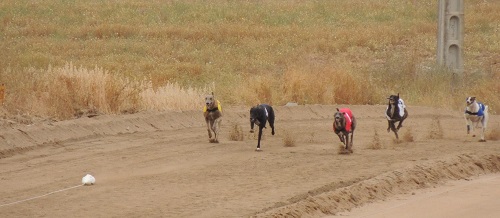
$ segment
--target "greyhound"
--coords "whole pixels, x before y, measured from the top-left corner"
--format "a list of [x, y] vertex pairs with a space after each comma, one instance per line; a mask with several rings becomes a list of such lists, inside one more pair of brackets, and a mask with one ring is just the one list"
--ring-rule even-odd
[[[486, 129], [489, 116], [488, 113], [488, 106], [476, 101], [476, 97], [467, 97], [466, 100], [466, 107], [464, 115], [466, 121], [467, 129], [467, 134], [469, 134], [471, 130], [474, 131], [474, 128], [478, 128], [479, 123], [481, 123], [481, 137], [480, 142], [484, 142], [486, 141], [484, 135]], [[475, 135], [472, 136], [475, 137]]]
[[[222, 117], [222, 109], [219, 101], [215, 99], [213, 92], [211, 93], [213, 94], [205, 96], [205, 105], [203, 111], [207, 127], [208, 134], [210, 143], [219, 143], [218, 139]], [[212, 130], [214, 134], [214, 138], [212, 140]]]
[[[338, 136], [341, 142], [344, 144], [345, 148], [345, 153], [353, 153], [352, 147], [353, 145], [353, 134], [357, 123], [355, 118], [352, 113], [352, 111], [348, 108], [341, 108], [340, 111], [337, 107], [337, 111], [334, 115], [333, 129], [334, 131]], [[350, 138], [349, 140], [349, 136], [350, 134]]]
[[273, 108], [269, 105], [265, 104], [261, 104], [256, 106], [255, 106], [250, 109], [250, 122], [251, 128], [250, 132], [253, 133], [254, 131], [254, 124], [255, 124], [259, 127], [258, 138], [258, 142], [257, 146], [256, 151], [261, 151], [260, 148], [260, 143], [262, 134], [262, 130], [266, 125], [267, 120], [272, 130], [272, 136], [273, 134], [274, 136], [275, 132], [274, 126], [275, 116]]
[[[405, 105], [403, 100], [399, 97], [399, 92], [398, 95], [391, 95], [387, 98], [389, 101], [386, 111], [386, 116], [388, 120], [388, 125], [387, 131], [388, 133], [391, 129], [395, 134], [397, 140], [398, 138], [399, 140], [398, 131], [402, 126], [403, 121], [408, 117], [408, 112]], [[395, 123], [399, 122], [397, 127], [396, 129]]]

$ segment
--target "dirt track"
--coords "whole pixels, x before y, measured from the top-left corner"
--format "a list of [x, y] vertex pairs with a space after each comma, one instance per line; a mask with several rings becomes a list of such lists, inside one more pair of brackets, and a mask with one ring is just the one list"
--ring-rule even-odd
[[[157, 113], [144, 113], [122, 116], [103, 116], [53, 123], [31, 125], [5, 124], [0, 130], [0, 217], [86, 217], [90, 216], [107, 217], [213, 217], [288, 216], [317, 217], [332, 214], [414, 189], [435, 185], [447, 180], [500, 171], [500, 146], [498, 141], [490, 140], [483, 143], [465, 133], [465, 123], [460, 112], [409, 106], [410, 115], [401, 132], [402, 137], [408, 131], [406, 139], [399, 143], [394, 142], [394, 134], [386, 132], [387, 123], [383, 115], [385, 106], [350, 106], [358, 120], [353, 155], [341, 155], [337, 154], [339, 143], [331, 130], [334, 106], [309, 105], [293, 107], [275, 107], [277, 116], [275, 137], [267, 128], [262, 146], [264, 152], [255, 152], [256, 141], [249, 132], [248, 109], [239, 107], [226, 108], [223, 123], [222, 136], [219, 144], [209, 144], [201, 111]], [[23, 202], [5, 205], [77, 185], [86, 173], [96, 176], [96, 185], [79, 187]], [[228, 137], [233, 123], [241, 126], [246, 134], [244, 141], [230, 141]], [[294, 147], [284, 147], [282, 141], [287, 133], [296, 140]], [[368, 148], [374, 140], [376, 130], [383, 148], [378, 150]], [[500, 128], [499, 116], [490, 116], [490, 129]]]

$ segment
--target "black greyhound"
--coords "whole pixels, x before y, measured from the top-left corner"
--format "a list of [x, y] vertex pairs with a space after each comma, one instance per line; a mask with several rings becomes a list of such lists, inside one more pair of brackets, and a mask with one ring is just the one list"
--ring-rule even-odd
[[272, 135], [276, 134], [275, 133], [274, 126], [275, 116], [273, 108], [269, 105], [265, 104], [262, 104], [255, 106], [250, 109], [250, 124], [251, 128], [250, 132], [253, 133], [254, 131], [254, 124], [256, 124], [259, 128], [258, 138], [258, 142], [256, 151], [260, 151], [260, 144], [262, 133], [262, 129], [267, 127], [266, 126], [266, 122], [268, 121], [270, 126], [272, 130]]
[[[388, 120], [388, 126], [387, 130], [389, 133], [391, 129], [395, 134], [397, 139], [399, 139], [398, 132], [398, 131], [402, 126], [403, 121], [408, 117], [408, 113], [404, 104], [404, 102], [399, 96], [399, 92], [398, 95], [391, 95], [387, 98], [389, 101], [388, 106], [386, 110], [386, 116]], [[403, 108], [403, 115], [401, 115], [401, 108]], [[395, 122], [399, 122], [397, 128], [396, 127]]]

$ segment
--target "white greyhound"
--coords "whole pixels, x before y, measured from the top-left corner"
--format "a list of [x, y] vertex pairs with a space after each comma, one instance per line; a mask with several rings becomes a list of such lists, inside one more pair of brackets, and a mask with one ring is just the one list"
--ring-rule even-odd
[[[469, 134], [471, 130], [474, 131], [474, 128], [478, 128], [480, 122], [481, 124], [481, 138], [480, 142], [484, 142], [486, 141], [484, 136], [487, 125], [489, 115], [488, 114], [488, 106], [476, 101], [476, 97], [467, 97], [466, 102], [467, 106], [466, 107], [464, 116], [466, 121], [467, 129], [467, 134]], [[475, 137], [475, 135], [472, 136]]]

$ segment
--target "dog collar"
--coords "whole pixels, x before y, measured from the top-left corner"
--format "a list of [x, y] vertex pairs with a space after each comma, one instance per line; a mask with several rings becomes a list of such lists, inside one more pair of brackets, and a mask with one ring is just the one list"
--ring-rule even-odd
[[467, 110], [466, 113], [470, 115], [478, 115], [478, 112], [472, 112]]
[[216, 107], [212, 109], [208, 109], [207, 107], [207, 111], [209, 112], [213, 112], [218, 110], [218, 108]]

